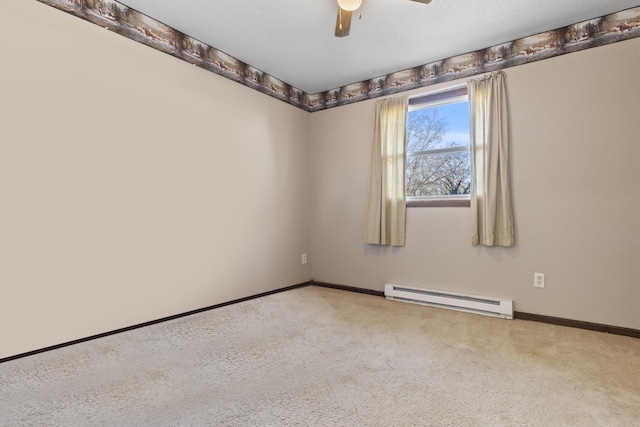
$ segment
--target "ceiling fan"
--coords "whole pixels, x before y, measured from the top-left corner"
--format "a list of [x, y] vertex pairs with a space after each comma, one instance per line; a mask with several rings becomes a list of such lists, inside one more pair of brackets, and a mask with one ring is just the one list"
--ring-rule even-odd
[[[338, 11], [336, 23], [335, 34], [336, 37], [344, 37], [349, 35], [353, 11], [357, 10], [362, 5], [362, 0], [337, 0], [338, 4]], [[429, 4], [432, 0], [412, 0], [420, 3]]]

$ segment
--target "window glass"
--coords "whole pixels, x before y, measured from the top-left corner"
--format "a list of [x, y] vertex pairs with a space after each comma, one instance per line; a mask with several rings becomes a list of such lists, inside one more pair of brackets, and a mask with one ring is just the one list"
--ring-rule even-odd
[[406, 194], [408, 199], [447, 198], [468, 198], [471, 190], [469, 112], [468, 101], [465, 93], [461, 97], [459, 88], [453, 97], [443, 97], [440, 93], [437, 101], [429, 102], [429, 96], [422, 97], [426, 102], [411, 105], [408, 113], [407, 130]]

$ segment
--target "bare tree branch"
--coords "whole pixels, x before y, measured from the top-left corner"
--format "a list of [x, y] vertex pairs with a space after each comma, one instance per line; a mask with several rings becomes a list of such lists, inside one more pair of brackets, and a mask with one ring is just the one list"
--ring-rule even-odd
[[[471, 185], [470, 178], [470, 156], [468, 152], [454, 152], [434, 155], [409, 157], [406, 163], [407, 186], [406, 191], [408, 196], [441, 196], [446, 195], [469, 194]], [[446, 118], [439, 115], [437, 108], [410, 112], [407, 126], [407, 152], [417, 152], [456, 146], [454, 142], [446, 142], [445, 138], [449, 124]]]

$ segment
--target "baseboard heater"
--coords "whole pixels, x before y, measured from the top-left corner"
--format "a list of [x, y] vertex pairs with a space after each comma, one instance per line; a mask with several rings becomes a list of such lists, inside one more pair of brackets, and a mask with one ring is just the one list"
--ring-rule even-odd
[[492, 298], [428, 289], [391, 284], [385, 284], [385, 297], [390, 300], [399, 301], [423, 305], [479, 314], [508, 319], [513, 319], [513, 301], [511, 300]]

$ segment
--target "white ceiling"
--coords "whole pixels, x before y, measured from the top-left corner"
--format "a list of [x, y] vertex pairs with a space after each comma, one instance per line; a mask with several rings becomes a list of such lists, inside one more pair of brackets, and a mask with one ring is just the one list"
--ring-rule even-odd
[[434, 0], [428, 5], [406, 0], [364, 0], [361, 8], [354, 13], [350, 36], [343, 38], [333, 37], [337, 8], [336, 0], [119, 0], [120, 2], [304, 91], [312, 94], [476, 50], [594, 18], [640, 5], [640, 0]]

